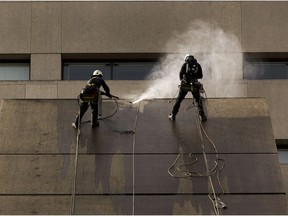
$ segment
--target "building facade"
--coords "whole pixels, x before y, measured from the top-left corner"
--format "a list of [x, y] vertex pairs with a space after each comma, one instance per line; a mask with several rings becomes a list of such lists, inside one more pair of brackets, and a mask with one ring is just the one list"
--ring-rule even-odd
[[[288, 31], [288, 2], [234, 1], [108, 1], [0, 1], [0, 77], [0, 99], [68, 99], [75, 98], [94, 67], [98, 67], [110, 74], [107, 81], [111, 88], [117, 95], [134, 95], [145, 90], [151, 80], [145, 80], [141, 73], [135, 76], [136, 71], [147, 72], [167, 54], [175, 54], [183, 57], [187, 52], [191, 52], [204, 63], [207, 73], [207, 78], [203, 80], [209, 97], [231, 97], [222, 91], [227, 82], [233, 74], [233, 85], [226, 92], [232, 92], [232, 97], [262, 97], [266, 98], [271, 117], [274, 136], [277, 144], [282, 147], [288, 144], [288, 126], [287, 122], [288, 114], [288, 97], [286, 93], [288, 89], [288, 45], [287, 41]], [[215, 77], [217, 63], [228, 66], [224, 70], [230, 72], [223, 77]], [[76, 77], [77, 67], [86, 72]], [[249, 73], [250, 68], [256, 66], [254, 75]], [[184, 37], [193, 34], [191, 41], [191, 47], [185, 45], [190, 43], [190, 38]], [[285, 171], [286, 167], [283, 163], [283, 177], [287, 176]], [[220, 38], [211, 45], [209, 40]], [[207, 56], [211, 57], [206, 65], [205, 61]], [[209, 61], [216, 57], [216, 63]], [[227, 37], [234, 40], [226, 41]]]

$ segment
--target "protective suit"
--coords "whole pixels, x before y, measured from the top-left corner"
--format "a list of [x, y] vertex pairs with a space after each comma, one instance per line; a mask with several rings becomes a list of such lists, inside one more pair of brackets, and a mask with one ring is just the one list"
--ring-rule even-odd
[[172, 120], [175, 120], [175, 118], [179, 110], [181, 103], [184, 99], [188, 92], [191, 91], [193, 97], [197, 103], [198, 108], [200, 117], [202, 121], [206, 121], [207, 119], [203, 109], [203, 106], [200, 99], [200, 89], [203, 88], [202, 84], [197, 80], [203, 78], [202, 67], [197, 61], [191, 54], [187, 54], [184, 59], [185, 63], [183, 64], [179, 73], [179, 78], [181, 82], [180, 87], [179, 93], [171, 113], [168, 117]]
[[80, 110], [76, 117], [75, 123], [72, 124], [73, 127], [78, 128], [79, 123], [89, 107], [90, 104], [92, 112], [91, 123], [92, 127], [96, 127], [99, 125], [98, 118], [98, 101], [100, 94], [100, 89], [102, 86], [105, 91], [105, 95], [111, 98], [110, 90], [108, 86], [102, 77], [104, 76], [100, 70], [96, 70], [88, 81], [86, 85], [83, 89], [79, 96], [80, 96]]

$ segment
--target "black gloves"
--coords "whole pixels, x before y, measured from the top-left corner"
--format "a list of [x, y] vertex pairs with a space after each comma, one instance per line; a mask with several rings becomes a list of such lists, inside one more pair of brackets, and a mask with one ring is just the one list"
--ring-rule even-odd
[[112, 95], [110, 93], [102, 92], [101, 90], [101, 95], [105, 95], [110, 98], [112, 98]]
[[110, 98], [112, 98], [112, 95], [110, 93], [106, 93], [106, 96]]

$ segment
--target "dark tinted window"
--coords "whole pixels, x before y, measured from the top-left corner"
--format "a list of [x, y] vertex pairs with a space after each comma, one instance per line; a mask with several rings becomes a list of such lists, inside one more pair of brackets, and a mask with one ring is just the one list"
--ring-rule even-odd
[[110, 62], [104, 63], [106, 62], [100, 63], [87, 63], [83, 62], [81, 63], [64, 63], [63, 72], [63, 80], [85, 80], [89, 79], [95, 70], [101, 70], [103, 73], [104, 79], [109, 80], [142, 80], [148, 77], [151, 73], [156, 64], [155, 62], [114, 62], [108, 63]]
[[248, 80], [259, 79], [287, 79], [288, 77], [288, 64], [284, 62], [249, 62], [244, 64], [244, 79], [250, 79]]

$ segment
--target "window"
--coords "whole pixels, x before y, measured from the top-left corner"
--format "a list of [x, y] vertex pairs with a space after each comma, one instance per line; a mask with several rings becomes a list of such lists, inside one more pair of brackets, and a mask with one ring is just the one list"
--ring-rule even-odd
[[245, 79], [251, 80], [266, 79], [288, 79], [288, 53], [245, 53], [244, 56], [245, 62], [244, 60], [243, 77]]
[[278, 152], [279, 162], [282, 163], [288, 164], [288, 140], [286, 139], [277, 139], [275, 140], [276, 142]]
[[104, 79], [109, 80], [142, 80], [146, 78], [151, 74], [153, 69], [156, 65], [156, 62], [98, 62], [92, 63], [94, 62], [89, 62], [71, 63], [67, 62], [63, 64], [63, 80], [86, 80], [90, 78], [94, 70], [98, 69], [102, 71]]
[[278, 149], [278, 152], [279, 162], [282, 163], [288, 164], [288, 149]]
[[249, 62], [244, 65], [244, 79], [252, 80], [259, 79], [288, 79], [288, 62]]
[[109, 63], [66, 63], [64, 64], [63, 73], [63, 79], [66, 80], [88, 80], [96, 69], [100, 70], [104, 73], [103, 74], [104, 79], [111, 79], [111, 67]]
[[0, 80], [29, 80], [30, 63], [0, 63]]
[[113, 66], [113, 79], [118, 80], [143, 80], [148, 77], [151, 73], [153, 69], [155, 63], [147, 62], [129, 63], [115, 63]]

